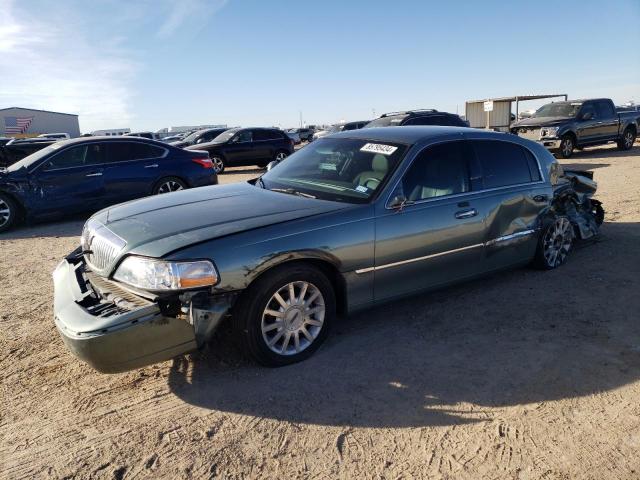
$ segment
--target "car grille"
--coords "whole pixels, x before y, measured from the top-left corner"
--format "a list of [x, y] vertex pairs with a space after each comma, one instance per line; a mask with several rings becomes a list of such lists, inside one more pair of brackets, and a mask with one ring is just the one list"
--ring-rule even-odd
[[531, 140], [536, 140], [536, 141], [540, 139], [540, 128], [522, 127], [518, 128], [517, 129], [517, 135], [523, 138], [525, 138]]
[[82, 244], [85, 260], [92, 270], [99, 272], [103, 272], [112, 265], [126, 245], [125, 241], [112, 232], [106, 227], [98, 222], [90, 220], [85, 226], [82, 236]]

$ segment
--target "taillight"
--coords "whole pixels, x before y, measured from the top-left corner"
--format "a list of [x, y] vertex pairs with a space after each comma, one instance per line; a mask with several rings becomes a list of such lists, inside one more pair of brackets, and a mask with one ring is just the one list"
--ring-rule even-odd
[[202, 158], [193, 158], [192, 161], [199, 164], [204, 168], [213, 168], [213, 164], [212, 159], [204, 157], [200, 157]]

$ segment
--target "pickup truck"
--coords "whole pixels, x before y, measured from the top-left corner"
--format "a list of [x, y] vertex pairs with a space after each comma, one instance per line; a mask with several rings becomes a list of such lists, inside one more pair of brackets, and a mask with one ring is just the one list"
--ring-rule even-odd
[[615, 142], [620, 150], [628, 150], [632, 148], [639, 130], [640, 120], [640, 112], [618, 112], [611, 99], [583, 99], [549, 103], [539, 108], [531, 117], [516, 122], [511, 125], [511, 133], [538, 142], [553, 152], [557, 152], [564, 158], [568, 158], [572, 155], [575, 148], [581, 149], [585, 147]]

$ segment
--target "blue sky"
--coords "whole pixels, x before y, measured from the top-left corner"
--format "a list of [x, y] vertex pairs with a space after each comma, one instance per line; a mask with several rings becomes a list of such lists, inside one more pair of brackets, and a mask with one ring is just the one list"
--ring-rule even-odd
[[337, 121], [367, 119], [386, 111], [414, 108], [435, 108], [463, 114], [465, 100], [521, 94], [568, 93], [570, 97], [607, 96], [620, 103], [632, 99], [640, 104], [640, 0], [528, 2], [514, 1], [430, 1], [325, 0], [321, 2], [278, 0], [95, 0], [89, 1], [0, 0], [0, 106], [24, 106], [80, 114], [81, 131], [128, 126], [135, 130], [210, 123], [293, 126], [299, 124], [299, 111], [307, 123], [332, 123]]

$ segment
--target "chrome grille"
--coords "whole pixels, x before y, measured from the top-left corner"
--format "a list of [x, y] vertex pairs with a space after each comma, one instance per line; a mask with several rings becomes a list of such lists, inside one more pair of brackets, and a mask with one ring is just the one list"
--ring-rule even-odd
[[90, 219], [85, 226], [82, 235], [82, 245], [85, 259], [90, 268], [96, 272], [103, 272], [113, 264], [122, 250], [126, 245], [126, 242], [99, 222]]
[[536, 140], [534, 141], [540, 140], [540, 127], [521, 127], [517, 129], [517, 135], [524, 138], [531, 140]]

